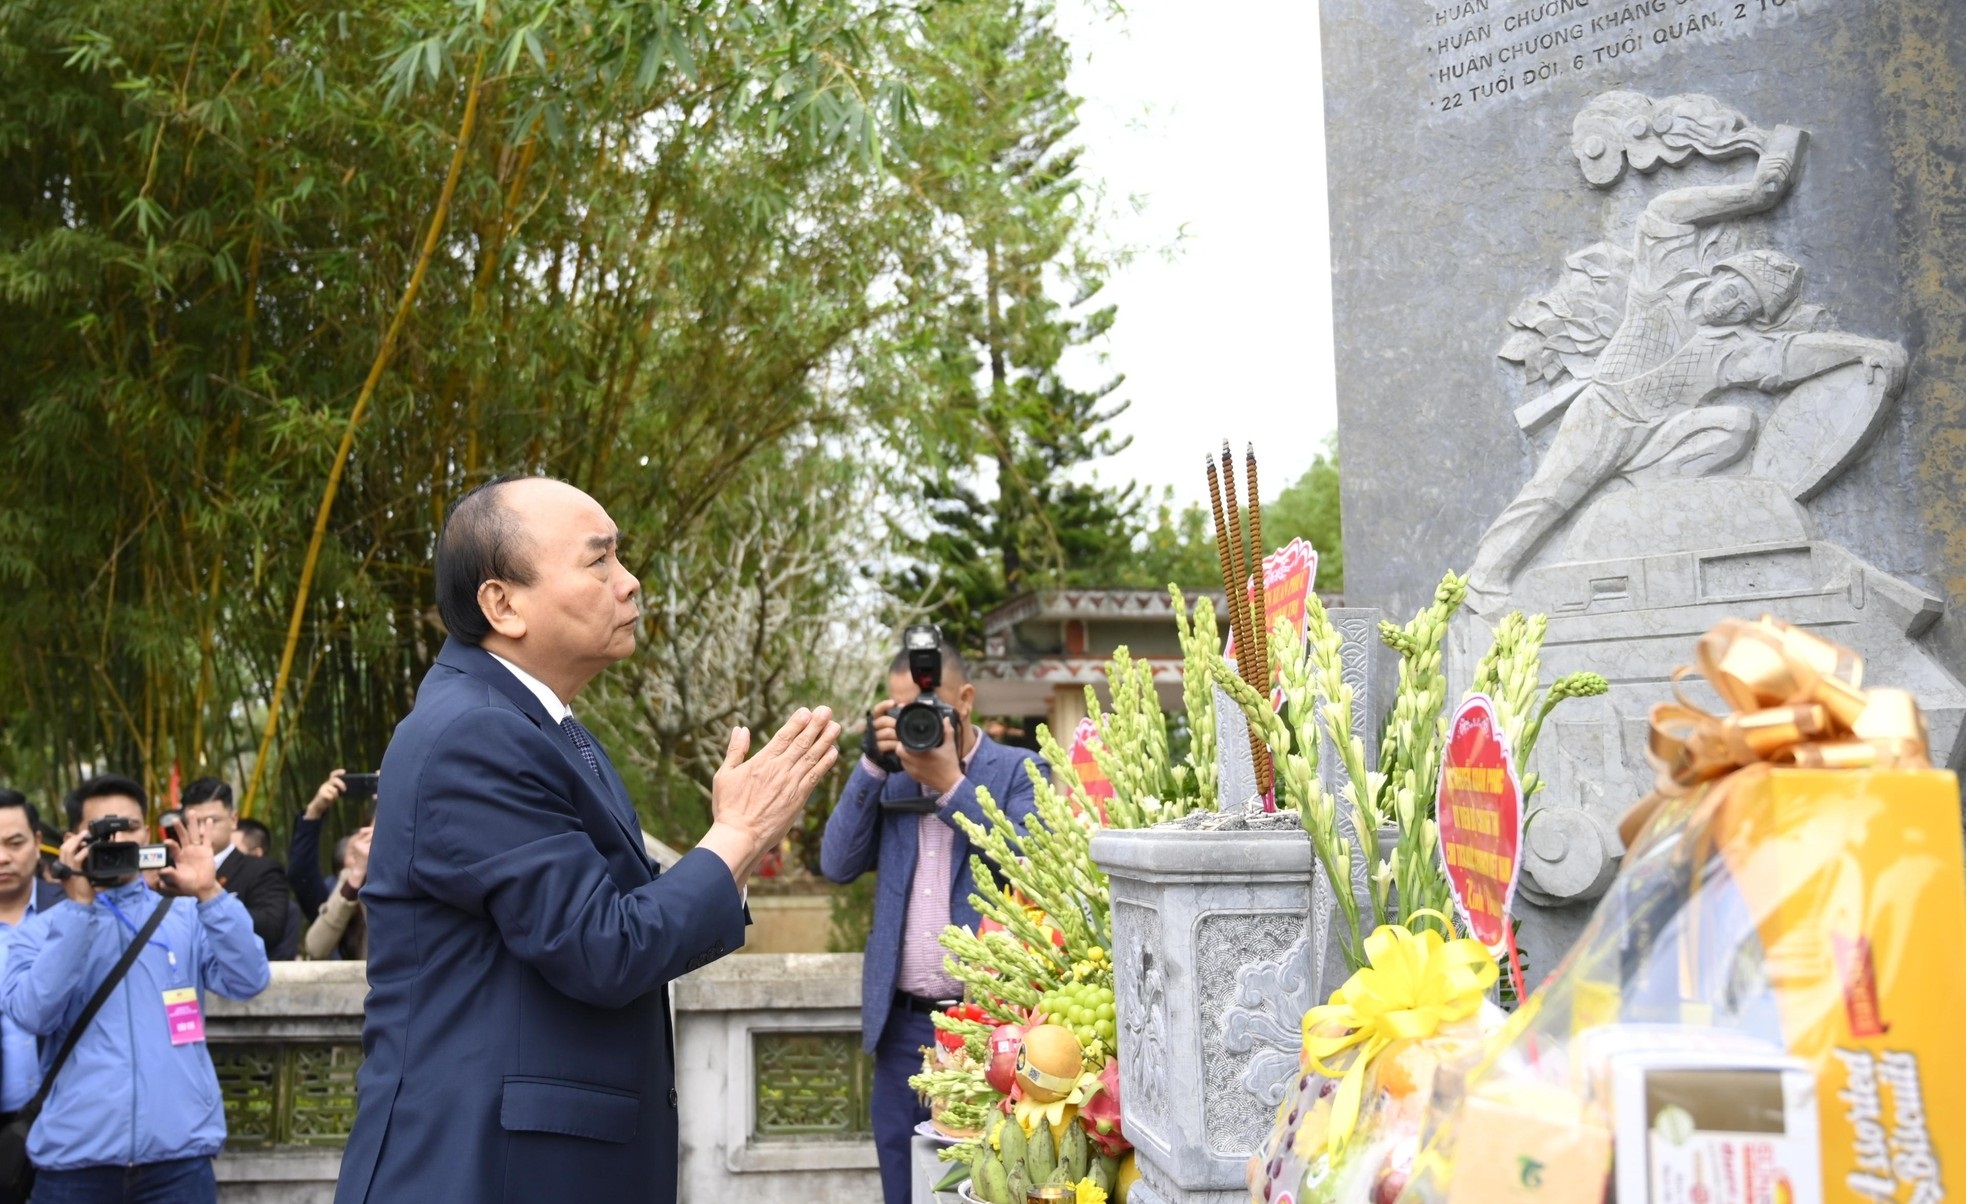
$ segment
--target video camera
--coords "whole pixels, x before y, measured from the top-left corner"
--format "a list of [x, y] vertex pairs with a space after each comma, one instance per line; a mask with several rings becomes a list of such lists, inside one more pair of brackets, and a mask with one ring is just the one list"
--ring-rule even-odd
[[140, 844], [114, 839], [119, 832], [142, 830], [143, 824], [126, 816], [112, 815], [100, 817], [89, 824], [84, 844], [87, 849], [82, 874], [91, 884], [98, 887], [111, 886], [143, 871], [161, 869], [174, 864], [168, 846], [161, 844]]

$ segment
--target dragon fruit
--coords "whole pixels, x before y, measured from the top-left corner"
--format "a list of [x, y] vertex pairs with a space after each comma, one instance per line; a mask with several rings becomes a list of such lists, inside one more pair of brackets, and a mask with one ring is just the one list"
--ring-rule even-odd
[[991, 1088], [1008, 1097], [1012, 1091], [1015, 1078], [1015, 1071], [1025, 1032], [1024, 1025], [1006, 1024], [995, 1028], [988, 1042], [989, 1060], [985, 1078]]
[[1117, 1156], [1132, 1148], [1122, 1129], [1122, 1117], [1118, 1078], [1119, 1074], [1118, 1061], [1110, 1056], [1099, 1074], [1100, 1090], [1096, 1091], [1080, 1106], [1079, 1118], [1087, 1129], [1090, 1139], [1103, 1154]]

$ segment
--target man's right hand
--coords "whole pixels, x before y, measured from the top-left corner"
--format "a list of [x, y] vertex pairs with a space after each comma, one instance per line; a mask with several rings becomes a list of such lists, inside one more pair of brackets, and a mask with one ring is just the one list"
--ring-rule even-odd
[[883, 699], [874, 706], [871, 712], [870, 726], [877, 751], [881, 754], [892, 757], [896, 756], [901, 746], [897, 732], [897, 724], [892, 712], [898, 707], [894, 699]]
[[733, 729], [724, 764], [714, 776], [711, 801], [714, 823], [701, 844], [723, 857], [742, 887], [762, 854], [780, 844], [803, 808], [809, 794], [838, 758], [839, 724], [832, 722], [830, 709], [799, 710], [758, 754], [746, 760], [751, 734], [744, 728]]
[[61, 882], [68, 898], [85, 906], [92, 906], [96, 893], [95, 888], [83, 874], [83, 864], [86, 857], [86, 832], [73, 832], [64, 838], [58, 853], [59, 861], [72, 872]]
[[317, 821], [323, 818], [327, 812], [342, 796], [345, 790], [344, 769], [338, 768], [331, 771], [330, 775], [321, 785], [304, 810], [304, 818], [311, 821]]

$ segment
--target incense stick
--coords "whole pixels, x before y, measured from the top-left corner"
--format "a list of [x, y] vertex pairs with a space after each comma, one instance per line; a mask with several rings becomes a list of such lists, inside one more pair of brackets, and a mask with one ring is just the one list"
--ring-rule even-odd
[[1226, 600], [1230, 606], [1239, 675], [1254, 688], [1260, 688], [1254, 677], [1250, 654], [1254, 649], [1248, 590], [1249, 569], [1244, 553], [1244, 532], [1237, 500], [1233, 458], [1226, 439], [1221, 451], [1223, 485], [1227, 496], [1226, 508], [1229, 526], [1230, 554], [1230, 579], [1226, 580]]
[[1263, 616], [1267, 613], [1263, 605], [1265, 590], [1263, 563], [1266, 555], [1261, 533], [1261, 508], [1256, 459], [1253, 445], [1247, 444], [1246, 463], [1252, 574], [1256, 577], [1257, 600], [1255, 604], [1253, 648], [1256, 668], [1267, 680], [1251, 683], [1261, 691], [1268, 690], [1268, 631]]
[[[1205, 460], [1208, 485], [1221, 571], [1226, 591], [1226, 602], [1232, 598], [1231, 589], [1234, 578], [1234, 568], [1230, 548], [1230, 532], [1226, 521], [1221, 488], [1214, 458], [1206, 454]], [[1232, 639], [1238, 640], [1235, 626], [1237, 609], [1233, 602], [1229, 607]]]
[[[1226, 440], [1223, 451], [1224, 467], [1221, 483], [1214, 459], [1206, 455], [1206, 472], [1216, 530], [1220, 565], [1223, 575], [1239, 674], [1248, 684], [1251, 680], [1248, 657], [1252, 646], [1252, 637], [1247, 576], [1237, 572], [1237, 543], [1242, 537], [1226, 514], [1222, 486], [1228, 484], [1231, 494], [1229, 514], [1235, 515], [1235, 479]], [[1247, 729], [1255, 779], [1260, 795], [1268, 794], [1274, 781], [1274, 769], [1269, 750], [1256, 726], [1248, 725]], [[1254, 687], [1263, 693], [1263, 686]]]
[[[1260, 680], [1251, 683], [1263, 698], [1270, 699], [1269, 661], [1263, 569], [1265, 550], [1261, 533], [1261, 502], [1254, 445], [1247, 443], [1246, 458], [1250, 545], [1250, 559], [1256, 579], [1257, 598], [1254, 604], [1247, 599], [1247, 608], [1253, 608], [1252, 664]], [[1267, 750], [1257, 767], [1258, 786], [1261, 793], [1269, 794], [1273, 785], [1273, 766]]]

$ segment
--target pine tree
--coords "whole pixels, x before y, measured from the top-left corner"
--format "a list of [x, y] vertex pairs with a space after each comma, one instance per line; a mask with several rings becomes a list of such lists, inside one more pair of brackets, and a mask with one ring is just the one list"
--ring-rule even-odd
[[1109, 401], [1121, 378], [1084, 390], [1066, 382], [1059, 368], [1066, 351], [1101, 338], [1115, 320], [1113, 306], [1094, 306], [1106, 265], [1089, 247], [1090, 204], [1072, 138], [1079, 101], [1066, 86], [1071, 57], [1048, 4], [1010, 0], [936, 6], [925, 18], [935, 55], [905, 68], [917, 85], [925, 140], [905, 177], [929, 199], [957, 232], [947, 253], [916, 281], [949, 297], [943, 321], [917, 335], [937, 418], [920, 436], [929, 470], [920, 482], [924, 529], [905, 532], [917, 563], [898, 575], [900, 593], [929, 600], [947, 635], [973, 648], [980, 642], [982, 613], [1018, 592], [1050, 585], [1107, 583], [1125, 567], [1141, 507], [1132, 490], [1071, 479], [1073, 469], [1125, 447], [1107, 428], [1126, 403]]

